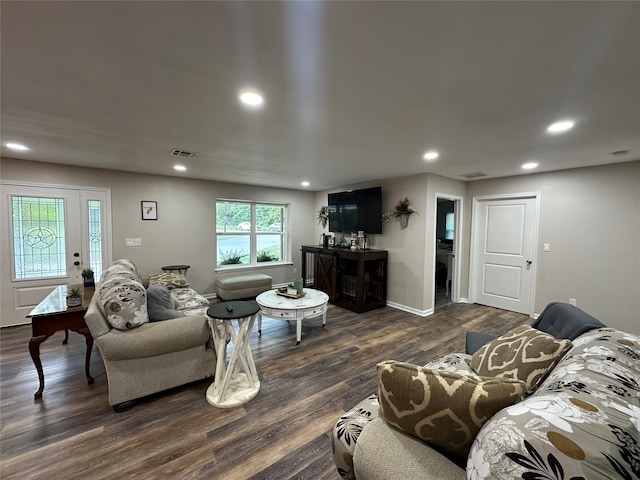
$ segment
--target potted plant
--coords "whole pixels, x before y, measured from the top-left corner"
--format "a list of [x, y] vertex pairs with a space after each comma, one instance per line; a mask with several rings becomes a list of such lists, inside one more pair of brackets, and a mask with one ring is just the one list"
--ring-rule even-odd
[[78, 288], [71, 288], [67, 293], [66, 298], [66, 302], [68, 307], [74, 307], [82, 305], [82, 291]]
[[84, 287], [91, 287], [95, 286], [94, 277], [94, 273], [92, 269], [90, 268], [86, 268], [82, 270], [81, 274], [83, 278], [84, 283]]
[[405, 229], [408, 225], [408, 220], [410, 216], [419, 213], [412, 209], [409, 199], [406, 196], [404, 199], [400, 200], [393, 210], [388, 212], [383, 215], [385, 222], [388, 222], [395, 218], [399, 219], [401, 223], [401, 228]]

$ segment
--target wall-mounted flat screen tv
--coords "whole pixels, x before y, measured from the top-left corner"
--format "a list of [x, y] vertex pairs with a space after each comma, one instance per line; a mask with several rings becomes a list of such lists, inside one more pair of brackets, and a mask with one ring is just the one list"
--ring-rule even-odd
[[382, 194], [381, 187], [368, 188], [328, 194], [329, 224], [329, 231], [336, 233], [354, 233], [359, 231], [363, 231], [367, 234], [382, 234]]

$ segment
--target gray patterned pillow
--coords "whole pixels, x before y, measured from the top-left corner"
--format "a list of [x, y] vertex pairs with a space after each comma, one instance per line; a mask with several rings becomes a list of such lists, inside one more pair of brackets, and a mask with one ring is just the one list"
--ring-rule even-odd
[[134, 328], [148, 322], [146, 295], [145, 289], [141, 283], [129, 280], [123, 283], [114, 283], [103, 285], [99, 293], [100, 297], [100, 304], [107, 319], [113, 328], [120, 330], [126, 330]]
[[557, 339], [546, 333], [526, 325], [516, 328], [493, 340], [479, 349], [472, 357], [470, 366], [478, 375], [502, 378], [512, 378], [524, 381], [527, 385], [527, 393], [530, 394], [534, 392], [542, 381], [572, 346], [571, 340]]
[[391, 425], [400, 430], [423, 440], [446, 455], [457, 461], [466, 459], [472, 443], [481, 427], [498, 411], [521, 400], [525, 394], [526, 386], [523, 381], [508, 379], [486, 378], [477, 378], [440, 370], [434, 370], [407, 363], [392, 361], [386, 361], [376, 365], [380, 381], [378, 393], [379, 415]]
[[156, 284], [161, 284], [165, 285], [168, 289], [189, 287], [189, 285], [184, 274], [175, 273], [169, 272], [164, 273], [150, 275], [148, 282], [149, 286]]

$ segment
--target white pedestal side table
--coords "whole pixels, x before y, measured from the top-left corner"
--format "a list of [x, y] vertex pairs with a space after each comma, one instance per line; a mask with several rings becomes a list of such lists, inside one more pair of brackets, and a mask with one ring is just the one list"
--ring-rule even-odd
[[322, 323], [323, 329], [326, 324], [326, 315], [328, 302], [329, 298], [327, 294], [319, 290], [306, 288], [303, 290], [305, 294], [302, 298], [290, 298], [278, 294], [276, 290], [270, 290], [262, 293], [255, 298], [260, 307], [260, 314], [258, 322], [258, 330], [261, 335], [262, 316], [266, 317], [285, 320], [292, 320], [296, 321], [296, 344], [300, 344], [301, 338], [301, 326], [304, 319], [322, 316]]
[[[209, 404], [222, 408], [232, 408], [243, 404], [254, 398], [260, 390], [260, 383], [249, 344], [250, 337], [259, 307], [256, 303], [248, 301], [230, 301], [212, 305], [207, 311], [217, 357], [216, 369], [214, 382], [207, 388], [206, 397]], [[232, 339], [233, 349], [227, 367], [226, 360], [227, 335]], [[238, 325], [236, 332], [233, 324], [234, 320]]]

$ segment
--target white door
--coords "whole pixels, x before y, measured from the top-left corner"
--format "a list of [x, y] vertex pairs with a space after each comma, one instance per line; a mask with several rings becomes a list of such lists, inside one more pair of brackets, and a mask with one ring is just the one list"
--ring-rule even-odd
[[535, 283], [535, 248], [537, 234], [538, 208], [538, 195], [517, 198], [474, 200], [474, 217], [471, 272], [471, 286], [473, 302], [526, 314], [531, 315], [533, 304], [533, 287]]
[[2, 297], [0, 316], [0, 326], [5, 326], [30, 323], [26, 316], [56, 285], [82, 284], [82, 268], [91, 268], [98, 277], [109, 259], [108, 247], [108, 190], [96, 191], [71, 188], [37, 187], [3, 182], [1, 186], [2, 236], [0, 252], [0, 290]]

